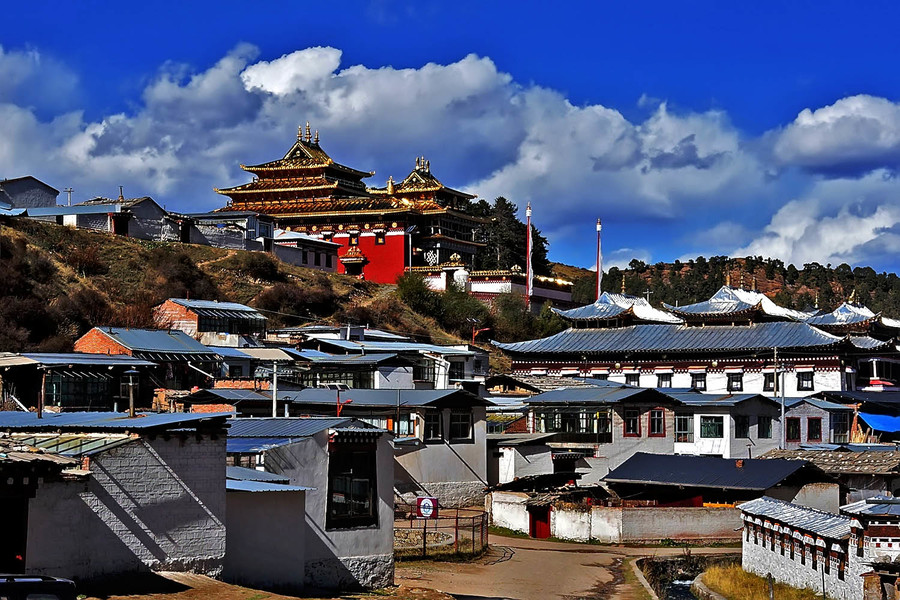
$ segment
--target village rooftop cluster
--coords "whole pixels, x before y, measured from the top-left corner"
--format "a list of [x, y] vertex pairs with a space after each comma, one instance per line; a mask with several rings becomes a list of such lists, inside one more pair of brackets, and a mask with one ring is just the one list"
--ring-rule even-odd
[[592, 305], [572, 306], [570, 282], [533, 276], [529, 269], [471, 271], [479, 222], [463, 209], [472, 196], [442, 185], [422, 157], [407, 178], [373, 189], [361, 182], [372, 174], [334, 163], [307, 127], [282, 159], [243, 168], [255, 176], [251, 183], [218, 191], [231, 199], [221, 211], [186, 215], [170, 213], [149, 198], [96, 199], [73, 206], [56, 206], [58, 191], [31, 177], [0, 181], [2, 217], [35, 219], [133, 237], [268, 252], [292, 264], [388, 283], [407, 271], [422, 273], [434, 290], [454, 283], [487, 303], [501, 293], [522, 292], [533, 307], [549, 300], [569, 328], [551, 337], [494, 345], [512, 360], [509, 373], [490, 372], [488, 349], [472, 344], [438, 345], [352, 323], [271, 329], [264, 313], [244, 304], [172, 297], [155, 308], [156, 330], [96, 326], [75, 342], [75, 353], [0, 353], [0, 505], [14, 528], [0, 539], [0, 571], [58, 575], [89, 581], [149, 570], [191, 571], [271, 590], [377, 588], [393, 583], [394, 552], [405, 545], [460, 544], [460, 537], [431, 541], [395, 527], [395, 520], [482, 505], [467, 542], [483, 549], [489, 523], [534, 536], [619, 543], [651, 543], [663, 540], [743, 542], [743, 568], [803, 587], [825, 585], [831, 598], [862, 598], [863, 585], [896, 586], [900, 551], [900, 453], [899, 322], [849, 300], [833, 311], [785, 309], [757, 290], [728, 285], [700, 304], [654, 307], [644, 298], [603, 292]]

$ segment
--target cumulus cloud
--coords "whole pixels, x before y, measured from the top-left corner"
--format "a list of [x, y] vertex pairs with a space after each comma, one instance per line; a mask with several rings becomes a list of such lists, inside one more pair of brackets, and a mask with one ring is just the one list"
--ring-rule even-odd
[[815, 110], [805, 109], [777, 137], [774, 144], [774, 154], [784, 165], [796, 165], [815, 172], [833, 176], [860, 175], [878, 168], [896, 169], [900, 164], [900, 105], [886, 99], [865, 95], [858, 95], [841, 99], [830, 105]]
[[[308, 120], [321, 132], [322, 144], [337, 161], [379, 173], [368, 182], [381, 186], [390, 174], [401, 179], [412, 168], [414, 156], [427, 155], [434, 173], [449, 185], [492, 198], [503, 195], [523, 207], [530, 200], [550, 241], [581, 255], [578, 244], [593, 245], [593, 218], [603, 217], [638, 232], [646, 223], [666, 223], [675, 234], [667, 250], [665, 240], [630, 241], [607, 255], [607, 265], [625, 266], [633, 258], [649, 261], [651, 253], [664, 260], [680, 255], [687, 240], [702, 253], [732, 249], [739, 253], [768, 255], [794, 261], [863, 260], [898, 247], [898, 186], [892, 175], [900, 142], [898, 107], [889, 101], [864, 95], [842, 99], [829, 106], [804, 112], [784, 128], [750, 140], [733, 126], [725, 110], [674, 111], [663, 101], [642, 96], [639, 105], [652, 111], [644, 120], [629, 120], [618, 109], [597, 104], [576, 105], [557, 90], [517, 81], [488, 58], [470, 54], [447, 64], [428, 63], [416, 68], [343, 64], [339, 48], [310, 47], [269, 60], [259, 60], [257, 48], [242, 43], [206, 69], [171, 63], [160, 66], [130, 110], [89, 121], [72, 105], [50, 113], [26, 101], [23, 90], [49, 73], [59, 88], [77, 88], [77, 77], [35, 51], [0, 51], [0, 75], [12, 83], [0, 90], [0, 116], [6, 128], [0, 142], [2, 175], [36, 174], [57, 187], [73, 185], [77, 195], [114, 194], [121, 183], [129, 194], [150, 194], [178, 211], [208, 210], [224, 203], [212, 190], [249, 180], [237, 166], [275, 159], [291, 145], [297, 126]], [[794, 198], [781, 207], [778, 198]]]
[[78, 78], [76, 74], [56, 59], [42, 54], [34, 49], [8, 51], [0, 45], [0, 103], [12, 103], [27, 107], [34, 107], [51, 110], [65, 108], [77, 96]]

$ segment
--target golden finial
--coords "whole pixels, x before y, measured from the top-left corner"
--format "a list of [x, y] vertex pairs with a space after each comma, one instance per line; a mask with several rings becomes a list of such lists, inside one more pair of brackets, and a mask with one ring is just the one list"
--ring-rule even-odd
[[319, 143], [319, 134], [318, 130], [315, 130], [315, 132], [314, 143], [318, 145]]
[[625, 278], [624, 273], [622, 276], [621, 293], [623, 296], [625, 293]]
[[394, 193], [394, 181], [392, 176], [389, 176], [389, 178], [387, 184], [387, 191], [390, 195]]
[[302, 140], [303, 134], [303, 126], [301, 125], [299, 126], [298, 127], [297, 138], [298, 140]]
[[310, 123], [308, 120], [306, 123], [306, 141], [309, 142], [311, 141], [311, 136]]
[[818, 309], [819, 307], [819, 291], [817, 288], [815, 296], [815, 308]]
[[430, 160], [426, 160], [425, 163], [425, 170], [430, 173]]
[[731, 287], [731, 275], [730, 270], [726, 270], [726, 285], [727, 287]]
[[853, 304], [855, 304], [856, 300], [856, 289], [854, 288], [848, 300], [848, 303]]

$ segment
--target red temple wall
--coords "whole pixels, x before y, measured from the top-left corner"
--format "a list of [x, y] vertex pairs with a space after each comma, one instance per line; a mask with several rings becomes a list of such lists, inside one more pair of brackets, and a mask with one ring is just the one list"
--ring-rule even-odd
[[[396, 282], [397, 277], [404, 273], [407, 253], [406, 241], [407, 237], [405, 234], [389, 234], [385, 235], [383, 244], [376, 244], [376, 237], [374, 233], [363, 232], [359, 235], [358, 246], [363, 255], [369, 260], [363, 268], [364, 279], [378, 283], [391, 284]], [[345, 273], [344, 265], [340, 262], [340, 258], [348, 252], [350, 235], [345, 234], [335, 234], [331, 241], [342, 245], [338, 250], [338, 273]]]

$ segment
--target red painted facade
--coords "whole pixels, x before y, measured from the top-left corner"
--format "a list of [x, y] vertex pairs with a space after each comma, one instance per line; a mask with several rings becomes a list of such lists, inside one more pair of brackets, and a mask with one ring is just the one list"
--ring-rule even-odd
[[[391, 284], [395, 283], [398, 277], [404, 273], [408, 254], [407, 236], [401, 230], [396, 233], [390, 232], [382, 236], [372, 232], [361, 232], [356, 238], [358, 248], [367, 261], [362, 267], [362, 279], [378, 283]], [[339, 234], [333, 236], [332, 241], [342, 245], [338, 250], [338, 273], [347, 273], [347, 269], [340, 259], [350, 250], [351, 234]]]

